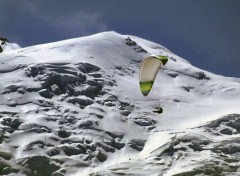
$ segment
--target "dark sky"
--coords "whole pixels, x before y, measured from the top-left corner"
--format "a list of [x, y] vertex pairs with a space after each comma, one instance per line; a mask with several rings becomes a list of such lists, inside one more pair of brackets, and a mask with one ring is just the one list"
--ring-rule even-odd
[[23, 47], [38, 44], [79, 37], [104, 31], [111, 31], [113, 30], [122, 34], [129, 34], [141, 37], [158, 43], [166, 47], [178, 55], [186, 59], [196, 66], [203, 69], [219, 74], [227, 76], [240, 77], [240, 0], [0, 0], [0, 36], [5, 36], [12, 42], [18, 43]]

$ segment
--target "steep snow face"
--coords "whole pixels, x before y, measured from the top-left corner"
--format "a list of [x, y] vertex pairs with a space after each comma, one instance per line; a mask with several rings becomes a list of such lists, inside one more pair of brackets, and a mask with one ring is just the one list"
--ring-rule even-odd
[[[239, 171], [239, 156], [240, 148], [239, 143], [240, 125], [239, 121], [240, 113], [239, 105], [240, 101], [240, 83], [238, 78], [229, 78], [213, 74], [197, 68], [162, 46], [134, 36], [121, 35], [114, 32], [105, 32], [91, 36], [13, 50], [6, 51], [0, 55], [0, 158], [0, 174], [21, 175], [114, 175], [122, 174], [131, 175], [175, 175], [213, 173], [225, 174], [229, 173], [233, 175]], [[169, 57], [169, 61], [159, 72], [150, 95], [145, 98], [141, 93], [139, 87], [139, 69], [142, 59], [152, 54], [161, 54]], [[159, 114], [154, 112], [159, 107], [163, 107], [163, 113]], [[227, 144], [229, 140], [232, 145]]]

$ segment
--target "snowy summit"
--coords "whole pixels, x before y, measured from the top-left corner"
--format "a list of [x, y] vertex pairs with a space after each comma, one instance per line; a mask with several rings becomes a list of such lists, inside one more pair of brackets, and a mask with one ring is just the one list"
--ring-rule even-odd
[[[240, 79], [217, 75], [193, 66], [186, 60], [173, 53], [161, 45], [133, 36], [123, 35], [113, 32], [103, 32], [96, 35], [22, 48], [15, 44], [7, 44], [2, 47], [3, 51], [0, 56], [0, 175], [23, 176], [27, 175], [48, 176], [68, 176], [109, 175], [148, 176], [221, 175], [238, 175], [240, 171], [240, 107]], [[142, 60], [151, 55], [163, 55], [168, 57], [168, 62], [159, 71], [151, 91], [147, 97], [143, 96], [139, 87], [139, 72]]]

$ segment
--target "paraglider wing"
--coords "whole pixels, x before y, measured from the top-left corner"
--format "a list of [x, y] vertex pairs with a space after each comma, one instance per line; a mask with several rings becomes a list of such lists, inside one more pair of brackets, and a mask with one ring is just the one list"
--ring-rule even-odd
[[140, 73], [140, 88], [143, 95], [146, 96], [148, 95], [152, 87], [157, 74], [162, 65], [165, 65], [168, 60], [167, 56], [163, 56], [153, 55], [144, 59], [141, 66]]

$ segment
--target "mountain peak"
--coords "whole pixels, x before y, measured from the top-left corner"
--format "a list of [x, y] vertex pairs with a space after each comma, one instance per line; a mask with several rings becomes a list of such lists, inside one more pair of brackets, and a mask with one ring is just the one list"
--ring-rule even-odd
[[[235, 149], [231, 146], [238, 146], [238, 141], [234, 138], [240, 135], [238, 127], [239, 113], [240, 85], [238, 81], [211, 73], [193, 66], [187, 61], [160, 45], [135, 36], [123, 35], [111, 31], [84, 37], [28, 47], [1, 53], [0, 76], [0, 121], [1, 143], [0, 154], [9, 169], [0, 170], [0, 174], [31, 175], [35, 174], [44, 175], [58, 174], [63, 175], [88, 175], [92, 174], [111, 175], [123, 173], [127, 175], [155, 175], [161, 173], [165, 176], [190, 172], [205, 173], [205, 169], [222, 160], [222, 166], [235, 164], [228, 162], [224, 156], [229, 156], [240, 162]], [[143, 59], [153, 54], [165, 55], [170, 59], [159, 71], [151, 92], [146, 98], [142, 95], [139, 86], [139, 70]], [[229, 140], [235, 145], [226, 145]], [[237, 172], [234, 166], [230, 172]], [[224, 173], [230, 171], [222, 167]], [[212, 168], [219, 168], [215, 164]]]

